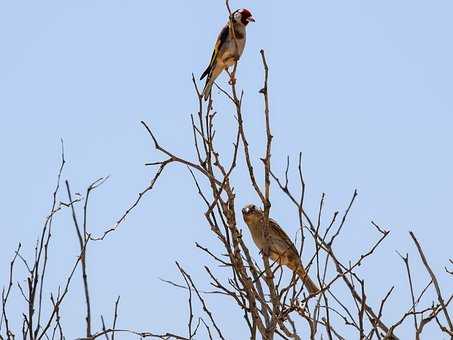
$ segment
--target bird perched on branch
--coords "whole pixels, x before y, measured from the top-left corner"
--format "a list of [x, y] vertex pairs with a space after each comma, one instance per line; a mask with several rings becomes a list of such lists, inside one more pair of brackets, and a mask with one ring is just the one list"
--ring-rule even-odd
[[[279, 225], [269, 217], [269, 243], [270, 254], [268, 254], [271, 259], [281, 265], [285, 265], [299, 275], [304, 284], [307, 288], [310, 294], [315, 294], [319, 292], [319, 289], [314, 282], [310, 279], [303, 266], [297, 250], [291, 240]], [[242, 209], [243, 218], [249, 229], [256, 245], [262, 252], [266, 246], [266, 241], [264, 235], [264, 212], [251, 203]]]
[[238, 61], [242, 54], [245, 46], [246, 38], [246, 27], [249, 22], [254, 22], [255, 20], [249, 10], [245, 9], [239, 9], [232, 13], [226, 26], [221, 31], [217, 38], [209, 65], [200, 77], [200, 80], [207, 76], [203, 92], [204, 99], [207, 100], [211, 92], [212, 85], [221, 72]]

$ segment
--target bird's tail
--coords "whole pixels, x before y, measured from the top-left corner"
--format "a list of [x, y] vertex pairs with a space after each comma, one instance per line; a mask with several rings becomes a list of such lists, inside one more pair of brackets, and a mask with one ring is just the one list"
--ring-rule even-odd
[[297, 269], [297, 273], [301, 279], [308, 290], [310, 294], [316, 294], [319, 292], [319, 288], [317, 286], [310, 278], [303, 267], [300, 264]]
[[217, 65], [210, 67], [203, 73], [201, 79], [207, 75], [205, 86], [203, 90], [203, 94], [205, 102], [209, 97], [210, 96], [212, 87], [215, 81], [224, 68], [222, 65]]
[[208, 77], [206, 80], [206, 82], [203, 91], [203, 96], [205, 101], [207, 101], [210, 95], [213, 83], [214, 83], [214, 80], [212, 76], [210, 75], [208, 75]]

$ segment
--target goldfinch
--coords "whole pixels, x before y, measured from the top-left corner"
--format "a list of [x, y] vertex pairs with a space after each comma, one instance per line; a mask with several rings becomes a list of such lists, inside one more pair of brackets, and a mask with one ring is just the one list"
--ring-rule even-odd
[[[319, 292], [319, 290], [315, 283], [310, 279], [303, 266], [297, 250], [292, 242], [282, 228], [278, 225], [276, 221], [269, 219], [270, 252], [269, 257], [274, 261], [289, 268], [294, 272], [298, 274], [301, 279], [311, 295]], [[263, 232], [264, 228], [264, 213], [253, 204], [249, 204], [242, 209], [243, 218], [249, 229], [256, 246], [262, 251], [266, 244]]]
[[212, 85], [221, 72], [226, 69], [239, 59], [244, 49], [246, 40], [246, 27], [249, 22], [256, 22], [249, 10], [245, 9], [239, 9], [232, 13], [227, 25], [222, 29], [216, 41], [215, 46], [209, 65], [200, 77], [200, 80], [207, 76], [203, 92], [204, 99], [207, 100], [211, 92]]

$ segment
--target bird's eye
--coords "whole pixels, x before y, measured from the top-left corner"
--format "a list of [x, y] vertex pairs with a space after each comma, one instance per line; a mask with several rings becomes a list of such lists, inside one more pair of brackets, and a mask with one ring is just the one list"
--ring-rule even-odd
[[257, 208], [253, 205], [249, 205], [245, 207], [242, 210], [243, 214], [248, 214], [246, 215], [253, 213], [256, 209]]

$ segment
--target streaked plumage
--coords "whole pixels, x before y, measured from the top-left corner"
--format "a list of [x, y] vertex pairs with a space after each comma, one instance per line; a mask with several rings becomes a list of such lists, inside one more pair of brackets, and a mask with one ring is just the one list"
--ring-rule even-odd
[[[315, 283], [310, 279], [303, 266], [298, 252], [293, 243], [276, 221], [269, 219], [270, 249], [269, 257], [274, 261], [286, 266], [298, 274], [307, 288], [310, 294], [315, 294], [319, 292], [319, 289]], [[242, 209], [243, 218], [249, 229], [256, 245], [260, 250], [264, 249], [266, 244], [264, 236], [264, 213], [253, 204], [249, 204]]]
[[241, 57], [245, 46], [246, 38], [246, 26], [249, 22], [253, 22], [255, 21], [250, 12], [246, 9], [240, 9], [233, 12], [226, 26], [222, 29], [217, 38], [210, 62], [208, 66], [201, 76], [200, 80], [207, 76], [203, 92], [204, 99], [207, 100], [211, 92], [212, 85], [221, 72], [230, 66]]

